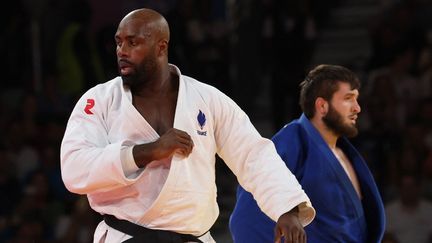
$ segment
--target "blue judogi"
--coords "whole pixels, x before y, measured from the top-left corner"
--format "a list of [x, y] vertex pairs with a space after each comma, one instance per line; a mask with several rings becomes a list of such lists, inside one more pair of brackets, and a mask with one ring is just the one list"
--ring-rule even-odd
[[[311, 200], [312, 204], [316, 210], [316, 216], [312, 223], [305, 227], [308, 243], [334, 243], [339, 242], [343, 243], [354, 242], [368, 243], [381, 242], [385, 227], [385, 219], [383, 203], [373, 178], [363, 158], [347, 139], [343, 137], [338, 140], [337, 146], [341, 148], [350, 160], [357, 175], [361, 187], [362, 201], [358, 196], [347, 174], [317, 130], [303, 114], [299, 119], [292, 122], [280, 130], [273, 138], [276, 147], [278, 152], [288, 167], [294, 174]], [[230, 229], [235, 243], [259, 243], [274, 242], [274, 231], [275, 223], [260, 210], [251, 194], [239, 186], [237, 192], [237, 202], [230, 219]]]

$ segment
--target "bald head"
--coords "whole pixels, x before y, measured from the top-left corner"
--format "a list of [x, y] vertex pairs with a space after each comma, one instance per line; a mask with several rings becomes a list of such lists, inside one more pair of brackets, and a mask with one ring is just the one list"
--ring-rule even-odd
[[151, 9], [141, 8], [143, 9], [138, 9], [131, 12], [126, 15], [121, 21], [119, 25], [119, 28], [126, 25], [136, 25], [140, 26], [143, 34], [149, 36], [151, 36], [157, 39], [164, 39], [169, 43], [170, 33], [168, 24], [166, 20], [162, 15], [155, 11]]
[[139, 9], [131, 12], [124, 17], [119, 24], [115, 35], [117, 59], [120, 73], [123, 79], [124, 84], [130, 86], [134, 90], [154, 82], [158, 83], [161, 79], [165, 79], [169, 73], [168, 66], [168, 53], [169, 31], [168, 24], [164, 17], [154, 10], [148, 9]]

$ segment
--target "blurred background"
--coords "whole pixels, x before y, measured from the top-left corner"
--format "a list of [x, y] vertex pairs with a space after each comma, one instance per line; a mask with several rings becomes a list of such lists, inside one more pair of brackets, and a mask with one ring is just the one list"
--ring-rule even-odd
[[[298, 103], [299, 85], [307, 71], [314, 66], [322, 63], [344, 65], [357, 73], [362, 81], [360, 103], [363, 109], [359, 119], [360, 135], [352, 140], [363, 155], [375, 177], [386, 206], [388, 221], [388, 231], [384, 242], [432, 242], [432, 151], [432, 2], [426, 0], [159, 0], [15, 0], [0, 9], [0, 44], [2, 79], [0, 97], [0, 242], [16, 243], [35, 242], [92, 242], [93, 229], [102, 218], [90, 209], [86, 197], [70, 194], [64, 187], [60, 174], [59, 148], [68, 117], [75, 103], [84, 91], [99, 83], [108, 81], [117, 75], [114, 35], [118, 23], [125, 14], [136, 8], [149, 7], [161, 12], [168, 20], [171, 29], [170, 62], [178, 66], [183, 73], [215, 86], [233, 98], [248, 114], [262, 135], [269, 138], [286, 123], [300, 115]], [[217, 164], [218, 199], [222, 213], [211, 230], [217, 242], [231, 242], [228, 229], [228, 220], [235, 201], [236, 178], [220, 160]]]

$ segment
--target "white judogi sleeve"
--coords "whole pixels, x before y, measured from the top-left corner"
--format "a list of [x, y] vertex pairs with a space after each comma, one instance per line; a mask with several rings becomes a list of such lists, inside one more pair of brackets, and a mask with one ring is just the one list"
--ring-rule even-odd
[[131, 154], [131, 144], [126, 140], [115, 141], [110, 143], [108, 137], [107, 115], [108, 108], [115, 98], [105, 96], [109, 93], [104, 90], [109, 88], [105, 83], [104, 86], [99, 85], [91, 89], [84, 94], [77, 103], [69, 119], [61, 146], [61, 169], [63, 181], [68, 189], [72, 192], [80, 194], [85, 194], [108, 191], [133, 183], [135, 180], [133, 175], [129, 176], [124, 172], [123, 167], [128, 173], [132, 171], [137, 172], [139, 167], [132, 168], [134, 163]]
[[247, 115], [228, 97], [222, 94], [220, 99], [215, 99], [213, 103], [215, 126], [215, 136], [218, 147], [218, 153], [232, 171], [236, 175], [239, 182], [246, 190], [252, 193], [259, 206], [269, 217], [275, 221], [284, 213], [288, 212], [295, 206], [300, 204], [299, 209], [299, 213], [300, 219], [303, 225], [307, 225], [314, 219], [315, 212], [311, 205], [310, 201], [293, 174], [289, 171], [282, 160], [277, 153], [272, 141], [261, 136], [250, 121]]

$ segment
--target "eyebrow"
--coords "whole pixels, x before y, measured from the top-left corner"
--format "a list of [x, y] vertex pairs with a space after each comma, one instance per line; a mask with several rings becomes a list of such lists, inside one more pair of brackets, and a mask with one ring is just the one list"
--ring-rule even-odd
[[[131, 34], [124, 37], [125, 38], [133, 38], [137, 36], [135, 34]], [[120, 35], [116, 33], [114, 37], [116, 38], [120, 38]]]
[[344, 93], [344, 97], [359, 96], [359, 92], [358, 91], [356, 92], [353, 90], [350, 91], [345, 94]]
[[[146, 38], [150, 37], [152, 35], [149, 33], [146, 33], [142, 34], [138, 34], [140, 35], [134, 34], [128, 35], [124, 38], [126, 39], [130, 39], [137, 38], [141, 37]], [[116, 39], [120, 38], [118, 34], [115, 34], [114, 38]]]

